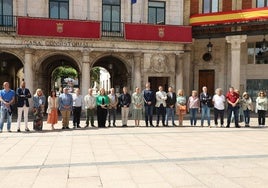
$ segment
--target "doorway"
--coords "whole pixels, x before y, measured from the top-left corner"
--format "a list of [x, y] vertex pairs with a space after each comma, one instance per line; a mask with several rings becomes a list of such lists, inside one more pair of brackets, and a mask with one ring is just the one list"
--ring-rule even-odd
[[215, 88], [215, 70], [199, 70], [199, 90], [198, 90], [200, 94], [202, 91], [202, 87], [205, 86], [207, 87], [208, 91], [209, 94], [212, 95], [214, 94]]
[[167, 81], [169, 81], [168, 77], [149, 77], [148, 79], [149, 83], [150, 81], [151, 89], [156, 92], [158, 91], [158, 88], [160, 85], [163, 86], [164, 91], [167, 91], [169, 86], [168, 84], [169, 82]]

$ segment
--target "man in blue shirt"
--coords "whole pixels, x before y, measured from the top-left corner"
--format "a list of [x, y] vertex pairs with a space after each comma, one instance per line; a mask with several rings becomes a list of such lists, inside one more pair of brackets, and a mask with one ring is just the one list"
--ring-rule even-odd
[[12, 105], [15, 101], [15, 94], [14, 90], [11, 90], [8, 82], [4, 82], [3, 85], [3, 87], [4, 89], [0, 91], [0, 97], [1, 107], [0, 114], [1, 112], [0, 125], [0, 134], [2, 131], [5, 118], [7, 118], [7, 128], [8, 132], [11, 132], [11, 128], [12, 110]]
[[69, 122], [71, 111], [72, 111], [73, 101], [72, 95], [67, 92], [69, 92], [67, 87], [66, 86], [63, 90], [63, 92], [59, 97], [59, 109], [61, 113], [62, 117], [62, 129], [69, 129]]
[[150, 126], [154, 127], [153, 126], [152, 120], [153, 116], [153, 109], [155, 101], [155, 94], [150, 88], [150, 83], [148, 83], [150, 82], [146, 83], [146, 87], [143, 91], [143, 95], [145, 110], [145, 121], [147, 128], [148, 126], [148, 120], [150, 124]]

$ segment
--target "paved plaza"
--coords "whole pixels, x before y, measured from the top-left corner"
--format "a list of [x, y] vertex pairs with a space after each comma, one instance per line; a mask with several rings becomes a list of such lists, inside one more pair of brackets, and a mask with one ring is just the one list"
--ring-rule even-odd
[[[97, 187], [132, 188], [166, 188], [171, 187], [184, 188], [203, 188], [210, 187], [237, 188], [242, 187], [255, 188], [268, 187], [268, 128], [257, 128], [257, 119], [253, 118], [250, 128], [228, 128], [188, 127], [189, 122], [185, 121], [186, 127], [144, 127], [144, 121], [140, 128], [133, 127], [121, 128], [122, 127], [99, 129], [95, 128], [70, 130], [60, 130], [60, 123], [56, 126], [57, 130], [50, 130], [50, 126], [45, 124], [42, 132], [16, 132], [16, 122], [12, 123], [13, 128], [11, 133], [6, 132], [6, 123], [0, 137], [0, 188], [40, 188], [44, 187], [48, 188], [83, 187], [93, 188]], [[133, 120], [129, 124], [134, 125]], [[22, 130], [24, 130], [24, 124], [22, 124]], [[120, 121], [117, 121], [118, 126]]]

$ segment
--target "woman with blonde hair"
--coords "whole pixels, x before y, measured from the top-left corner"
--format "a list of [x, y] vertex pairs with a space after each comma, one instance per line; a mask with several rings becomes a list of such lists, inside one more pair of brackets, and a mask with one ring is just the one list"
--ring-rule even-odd
[[58, 120], [58, 96], [57, 98], [56, 93], [53, 89], [50, 93], [50, 96], [48, 98], [48, 102], [47, 115], [48, 113], [47, 122], [49, 124], [51, 124], [51, 129], [54, 130], [54, 125], [57, 124]]
[[265, 117], [267, 109], [268, 99], [267, 101], [266, 93], [264, 91], [260, 91], [258, 94], [258, 96], [256, 100], [256, 111], [258, 114], [258, 119], [259, 127], [264, 126], [265, 126]]
[[39, 131], [41, 131], [43, 127], [43, 116], [44, 110], [46, 99], [44, 95], [42, 90], [41, 89], [37, 89], [35, 94], [33, 98], [33, 111], [34, 117], [33, 126], [34, 130]]
[[244, 92], [242, 96], [241, 102], [241, 106], [244, 114], [245, 127], [249, 127], [250, 119], [250, 111], [252, 111], [253, 110], [252, 99], [250, 98], [248, 93], [246, 92]]
[[179, 126], [183, 126], [183, 122], [184, 114], [185, 116], [187, 109], [186, 104], [187, 100], [186, 102], [186, 97], [184, 95], [184, 91], [181, 89], [179, 89], [177, 93], [177, 97], [176, 99], [177, 103], [175, 104], [177, 104], [176, 113], [179, 117], [178, 116], [179, 120]]

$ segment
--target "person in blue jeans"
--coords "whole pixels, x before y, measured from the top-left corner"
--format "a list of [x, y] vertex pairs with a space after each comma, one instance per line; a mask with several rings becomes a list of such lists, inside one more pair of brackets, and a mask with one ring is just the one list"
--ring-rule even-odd
[[142, 93], [144, 102], [145, 112], [145, 119], [146, 127], [148, 127], [148, 122], [149, 122], [151, 127], [153, 127], [154, 126], [152, 122], [153, 116], [153, 109], [155, 101], [155, 95], [154, 90], [153, 92], [150, 88], [150, 84], [148, 81], [146, 84], [146, 88], [144, 89]]
[[173, 92], [173, 88], [171, 87], [169, 87], [168, 90], [166, 104], [166, 119], [165, 117], [166, 122], [165, 126], [168, 126], [168, 121], [170, 116], [171, 116], [172, 122], [172, 126], [176, 126], [176, 125], [174, 121], [175, 108], [176, 102], [176, 94]]
[[11, 128], [12, 112], [12, 105], [14, 104], [15, 100], [15, 91], [10, 89], [10, 86], [8, 82], [4, 82], [3, 84], [3, 88], [0, 92], [0, 97], [1, 107], [0, 111], [1, 115], [0, 120], [0, 132], [2, 132], [3, 126], [5, 119], [7, 119], [7, 131], [10, 132], [11, 132]]
[[212, 96], [207, 92], [207, 88], [208, 87], [204, 86], [203, 85], [202, 92], [200, 95], [201, 111], [201, 125], [203, 128], [205, 118], [207, 118], [208, 126], [210, 126], [210, 107], [212, 107]]
[[198, 112], [199, 110], [200, 112], [200, 101], [196, 90], [194, 90], [193, 89], [192, 94], [189, 98], [187, 104], [187, 108], [190, 114], [190, 122], [191, 126], [196, 126], [197, 121], [197, 117], [196, 116]]

